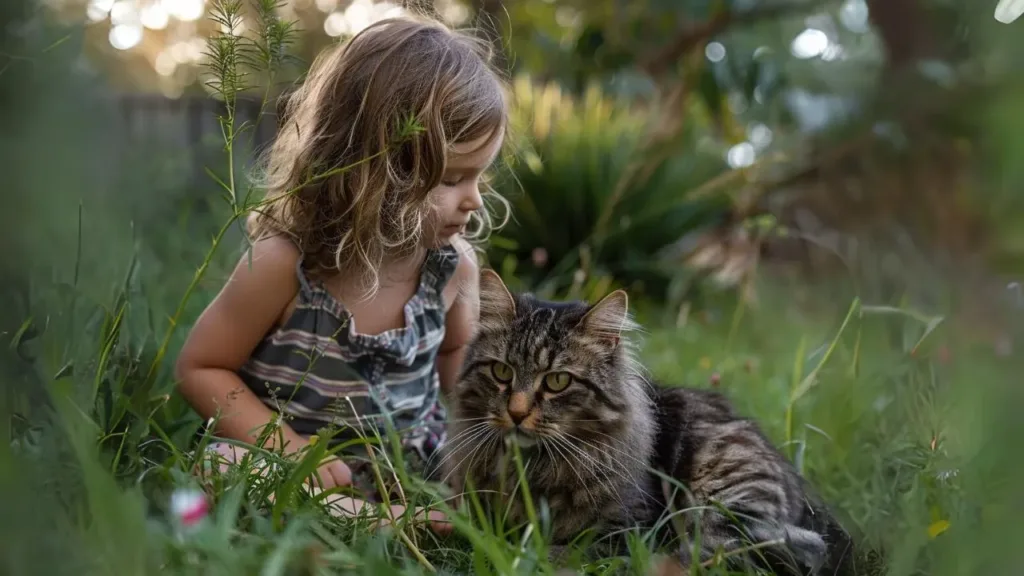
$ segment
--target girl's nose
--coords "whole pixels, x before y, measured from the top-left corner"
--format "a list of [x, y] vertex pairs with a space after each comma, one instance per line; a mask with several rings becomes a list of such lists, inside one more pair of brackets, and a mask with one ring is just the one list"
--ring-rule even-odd
[[465, 212], [473, 212], [480, 209], [483, 205], [482, 198], [478, 185], [472, 185], [460, 204], [459, 209]]

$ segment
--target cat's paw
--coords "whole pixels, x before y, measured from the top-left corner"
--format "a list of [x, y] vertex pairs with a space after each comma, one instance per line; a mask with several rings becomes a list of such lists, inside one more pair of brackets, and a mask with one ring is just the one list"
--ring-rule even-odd
[[798, 561], [810, 569], [813, 574], [825, 563], [828, 551], [827, 545], [822, 536], [815, 532], [795, 526], [789, 525], [784, 528], [786, 543]]
[[648, 569], [647, 576], [685, 576], [690, 573], [690, 569], [688, 565], [688, 559], [685, 564], [679, 557], [673, 556], [664, 556], [661, 555], [653, 557]]
[[565, 545], [551, 544], [548, 548], [548, 560], [552, 565], [557, 567], [563, 565], [568, 558], [570, 552], [569, 547]]

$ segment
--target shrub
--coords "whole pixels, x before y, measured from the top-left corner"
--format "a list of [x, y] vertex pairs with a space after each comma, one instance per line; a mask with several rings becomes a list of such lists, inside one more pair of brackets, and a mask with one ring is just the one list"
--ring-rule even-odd
[[692, 191], [724, 169], [722, 157], [698, 150], [697, 141], [701, 131], [694, 128], [694, 115], [683, 99], [684, 128], [663, 150], [651, 151], [649, 127], [663, 118], [648, 108], [612, 99], [591, 86], [578, 98], [570, 97], [554, 84], [540, 86], [524, 75], [515, 81], [514, 135], [518, 161], [510, 165], [510, 174], [496, 182], [496, 188], [512, 203], [512, 221], [493, 237], [488, 255], [492, 265], [521, 287], [547, 294], [562, 293], [577, 296], [603, 291], [612, 285], [628, 286], [635, 293], [662, 299], [671, 280], [686, 272], [675, 263], [660, 260], [659, 253], [691, 232], [719, 221], [728, 213], [729, 201], [726, 197], [698, 197]]

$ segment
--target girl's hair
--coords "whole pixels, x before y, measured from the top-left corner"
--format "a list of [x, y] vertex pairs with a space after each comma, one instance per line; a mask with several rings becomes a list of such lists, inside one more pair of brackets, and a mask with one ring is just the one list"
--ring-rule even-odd
[[[304, 254], [304, 265], [313, 274], [343, 271], [361, 280], [371, 293], [379, 286], [377, 271], [386, 256], [411, 253], [421, 238], [423, 222], [431, 210], [428, 193], [440, 183], [446, 167], [446, 156], [452, 145], [482, 138], [504, 138], [508, 125], [508, 92], [504, 77], [491, 67], [491, 44], [424, 18], [411, 16], [383, 20], [317, 57], [303, 83], [286, 99], [277, 137], [269, 151], [262, 178], [267, 197], [247, 220], [250, 241], [282, 233], [290, 235]], [[485, 207], [475, 213], [467, 235], [471, 240], [483, 237], [493, 224]], [[508, 208], [505, 201], [490, 189], [488, 193]]]

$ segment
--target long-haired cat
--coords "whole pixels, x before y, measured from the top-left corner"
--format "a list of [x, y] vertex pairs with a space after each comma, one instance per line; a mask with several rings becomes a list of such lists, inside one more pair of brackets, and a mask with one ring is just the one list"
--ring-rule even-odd
[[[476, 491], [510, 490], [517, 484], [514, 466], [501, 467], [511, 442], [517, 443], [527, 464], [525, 476], [534, 501], [548, 504], [554, 543], [564, 543], [589, 527], [605, 533], [624, 528], [651, 527], [670, 510], [701, 509], [699, 517], [687, 513], [677, 557], [684, 569], [695, 561], [709, 561], [717, 551], [727, 552], [732, 563], [751, 561], [783, 573], [836, 574], [841, 559], [849, 556], [850, 541], [825, 509], [808, 495], [801, 477], [751, 421], [737, 416], [723, 396], [709, 391], [653, 386], [644, 378], [628, 336], [632, 328], [625, 291], [616, 291], [595, 304], [546, 302], [525, 294], [511, 295], [497, 274], [486, 269], [481, 275], [479, 332], [470, 350], [452, 400], [451, 427], [444, 460], [446, 477], [459, 492], [470, 478]], [[527, 520], [521, 494], [509, 503], [509, 520], [517, 524]], [[689, 490], [674, 490], [655, 470], [675, 479]], [[690, 554], [697, 540], [699, 559]]]

